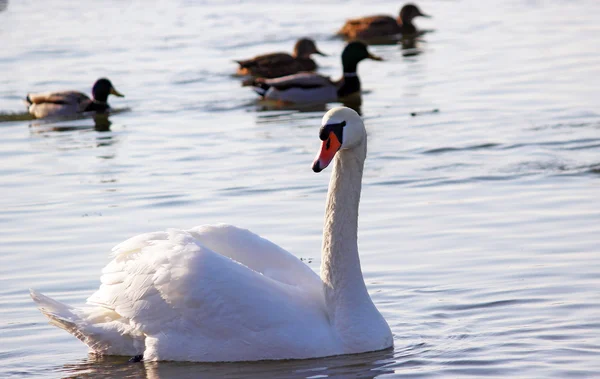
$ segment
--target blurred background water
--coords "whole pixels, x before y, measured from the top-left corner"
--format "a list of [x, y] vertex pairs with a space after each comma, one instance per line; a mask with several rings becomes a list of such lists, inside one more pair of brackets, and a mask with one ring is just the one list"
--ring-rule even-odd
[[[49, 325], [28, 296], [30, 286], [69, 304], [82, 304], [95, 289], [112, 245], [141, 232], [224, 222], [248, 228], [291, 251], [318, 271], [324, 201], [329, 171], [316, 176], [309, 168], [319, 146], [318, 131], [323, 111], [263, 110], [250, 90], [241, 87], [232, 60], [270, 51], [289, 51], [298, 37], [311, 36], [329, 57], [315, 57], [323, 73], [336, 77], [342, 74], [339, 55], [345, 43], [331, 37], [347, 18], [376, 13], [397, 13], [402, 3], [386, 0], [366, 3], [358, 1], [124, 1], [13, 0], [0, 2], [0, 111], [7, 122], [0, 123], [0, 377], [373, 377], [502, 377], [587, 378], [600, 376], [600, 206], [598, 199], [600, 180], [600, 23], [600, 2], [589, 0], [567, 2], [555, 0], [423, 1], [417, 4], [434, 18], [415, 22], [428, 32], [409, 50], [397, 45], [371, 47], [385, 62], [364, 61], [359, 68], [364, 90], [362, 109], [370, 138], [360, 215], [360, 248], [364, 274], [371, 296], [392, 327], [396, 342], [393, 351], [302, 361], [219, 364], [165, 363], [126, 364], [126, 359], [87, 356], [87, 347], [67, 333]], [[73, 88], [88, 93], [95, 79], [107, 75], [126, 98], [109, 100], [120, 111], [98, 125], [90, 118], [51, 123], [19, 119], [25, 93]]]

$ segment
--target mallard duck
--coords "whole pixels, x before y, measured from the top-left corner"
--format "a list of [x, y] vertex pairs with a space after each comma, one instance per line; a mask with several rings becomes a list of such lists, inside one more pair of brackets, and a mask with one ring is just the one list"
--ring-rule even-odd
[[414, 18], [419, 16], [428, 18], [431, 16], [424, 14], [415, 4], [406, 4], [401, 8], [398, 19], [385, 15], [376, 15], [353, 19], [346, 21], [345, 25], [336, 33], [348, 39], [362, 39], [366, 40], [379, 38], [392, 37], [399, 35], [413, 35], [417, 33], [417, 29], [412, 22]]
[[[247, 230], [228, 225], [205, 225], [186, 230], [172, 229], [135, 236], [113, 248], [112, 260], [102, 271], [100, 288], [88, 298], [86, 307], [75, 308], [32, 290], [30, 295], [52, 324], [69, 332], [88, 345], [94, 354], [134, 356], [132, 361], [195, 361], [208, 362], [301, 359], [383, 350], [393, 346], [393, 336], [387, 323], [370, 298], [361, 269], [357, 242], [358, 214], [364, 163], [367, 151], [367, 134], [362, 118], [351, 109], [341, 107], [330, 110], [323, 117], [318, 135], [321, 147], [311, 169], [318, 174], [331, 164], [332, 170], [325, 210], [320, 277], [298, 258], [277, 245]], [[292, 222], [289, 227], [293, 229], [299, 226]]]
[[325, 54], [318, 50], [313, 39], [303, 38], [297, 41], [294, 47], [294, 51], [292, 55], [281, 52], [260, 55], [248, 60], [235, 60], [240, 66], [237, 72], [240, 75], [249, 75], [257, 77], [274, 78], [294, 74], [303, 71], [312, 71], [316, 70], [317, 66], [310, 56], [314, 54], [325, 56]]
[[360, 61], [367, 59], [379, 61], [383, 59], [370, 53], [364, 43], [359, 41], [352, 41], [346, 46], [342, 53], [343, 77], [337, 81], [333, 81], [328, 77], [312, 73], [300, 73], [274, 79], [255, 79], [253, 83], [254, 89], [263, 99], [275, 101], [285, 104], [314, 103], [323, 103], [341, 100], [360, 94], [361, 86], [357, 73], [357, 66]]
[[37, 118], [42, 118], [56, 116], [67, 116], [87, 112], [106, 113], [110, 108], [106, 100], [110, 94], [120, 97], [124, 97], [124, 95], [118, 92], [107, 78], [99, 78], [93, 86], [91, 99], [86, 95], [77, 91], [72, 91], [52, 92], [33, 94], [28, 94], [25, 100], [28, 103], [29, 113]]

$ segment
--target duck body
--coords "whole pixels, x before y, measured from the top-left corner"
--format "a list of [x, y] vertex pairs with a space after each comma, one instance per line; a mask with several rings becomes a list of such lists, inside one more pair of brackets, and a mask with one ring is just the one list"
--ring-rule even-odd
[[102, 113], [108, 111], [111, 107], [106, 103], [95, 102], [86, 95], [80, 92], [74, 91], [63, 91], [61, 92], [53, 92], [33, 94], [28, 94], [26, 100], [28, 104], [28, 110], [30, 114], [37, 118], [53, 117], [60, 116], [66, 116], [89, 112], [93, 112]]
[[28, 105], [28, 112], [36, 118], [70, 116], [89, 112], [98, 113], [105, 113], [109, 111], [110, 107], [107, 102], [108, 95], [112, 94], [119, 97], [123, 97], [112, 85], [108, 79], [100, 78], [94, 85], [92, 91], [92, 98], [78, 91], [69, 91], [38, 93], [29, 93], [25, 99]]
[[338, 97], [337, 91], [340, 84], [327, 77], [313, 73], [300, 73], [279, 78], [254, 82], [254, 89], [263, 99], [267, 100], [280, 102], [288, 104], [321, 103], [336, 101]]
[[419, 11], [421, 10], [413, 4], [407, 4], [401, 10], [397, 18], [385, 15], [375, 15], [354, 19], [348, 20], [344, 25], [337, 33], [339, 35], [347, 39], [357, 39], [370, 40], [382, 38], [394, 38], [402, 36], [408, 36], [417, 34], [418, 30], [412, 22], [415, 17], [431, 17]]
[[334, 81], [327, 77], [314, 73], [300, 73], [274, 79], [257, 79], [252, 82], [255, 91], [265, 100], [280, 102], [286, 104], [326, 103], [335, 101], [361, 93], [361, 84], [357, 74], [357, 64], [364, 59], [381, 60], [381, 58], [370, 53], [362, 42], [355, 41], [348, 44], [342, 54], [342, 62], [344, 73], [341, 79]]
[[[31, 296], [51, 323], [71, 333], [88, 345], [97, 354], [134, 356], [143, 355], [144, 360], [169, 360], [206, 362], [299, 359], [381, 350], [394, 345], [389, 327], [370, 299], [360, 269], [356, 238], [358, 201], [362, 176], [361, 163], [348, 154], [350, 160], [350, 175], [332, 175], [327, 205], [337, 209], [327, 209], [324, 232], [321, 277], [293, 255], [276, 245], [246, 230], [227, 225], [202, 226], [187, 230], [174, 229], [136, 236], [113, 248], [112, 260], [102, 271], [101, 286], [87, 301], [86, 307], [76, 309], [31, 290]], [[333, 173], [341, 174], [342, 166], [337, 163]], [[344, 201], [350, 203], [346, 210], [339, 208]]]
[[237, 75], [249, 75], [257, 77], [274, 78], [290, 75], [303, 71], [314, 71], [317, 67], [316, 63], [310, 58], [296, 58], [287, 53], [273, 53], [263, 55], [247, 60], [236, 61], [239, 65]]
[[269, 78], [275, 78], [290, 75], [304, 71], [312, 71], [316, 70], [317, 66], [315, 62], [311, 57], [312, 54], [325, 55], [317, 49], [315, 42], [311, 39], [303, 38], [296, 43], [293, 55], [281, 52], [266, 54], [257, 56], [251, 59], [235, 61], [240, 65], [237, 71], [237, 75], [248, 75], [256, 77]]

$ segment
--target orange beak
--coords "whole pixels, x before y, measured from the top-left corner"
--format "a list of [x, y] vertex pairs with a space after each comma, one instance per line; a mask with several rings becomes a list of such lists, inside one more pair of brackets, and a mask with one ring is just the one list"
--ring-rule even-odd
[[323, 170], [330, 164], [338, 150], [341, 148], [341, 144], [338, 139], [334, 132], [330, 132], [328, 138], [322, 142], [321, 149], [314, 162], [312, 167], [313, 171], [317, 173]]

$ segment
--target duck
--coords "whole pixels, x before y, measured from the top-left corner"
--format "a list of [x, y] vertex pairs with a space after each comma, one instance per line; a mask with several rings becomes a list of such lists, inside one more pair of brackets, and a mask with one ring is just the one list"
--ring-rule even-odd
[[346, 100], [351, 98], [360, 97], [361, 85], [357, 72], [357, 64], [365, 59], [369, 59], [382, 62], [382, 58], [371, 53], [362, 41], [354, 41], [347, 44], [341, 55], [343, 70], [343, 75], [341, 79], [333, 81], [328, 77], [313, 73], [304, 72], [279, 78], [269, 79], [258, 78], [252, 81], [253, 89], [260, 95], [263, 100], [273, 101], [283, 104], [294, 104], [323, 103]]
[[124, 95], [117, 91], [109, 79], [105, 78], [100, 78], [94, 84], [92, 88], [92, 99], [83, 93], [76, 91], [69, 91], [38, 93], [28, 93], [25, 100], [28, 106], [29, 113], [36, 118], [41, 118], [61, 116], [71, 116], [83, 113], [91, 112], [96, 113], [105, 113], [109, 111], [110, 107], [107, 101], [109, 95], [113, 95], [119, 97], [124, 97]]
[[385, 15], [376, 15], [347, 20], [343, 27], [336, 33], [347, 39], [359, 39], [368, 40], [380, 38], [392, 38], [401, 35], [404, 37], [417, 34], [418, 30], [412, 22], [414, 18], [419, 17], [431, 18], [432, 17], [424, 13], [415, 5], [410, 3], [403, 6], [400, 11], [398, 18]]
[[198, 226], [190, 229], [171, 229], [139, 235], [125, 241], [113, 248], [111, 261], [102, 271], [100, 288], [88, 298], [86, 307], [72, 307], [31, 289], [31, 296], [50, 323], [69, 332], [82, 341], [96, 354], [133, 356], [134, 361], [185, 361], [206, 362], [302, 359], [384, 350], [394, 346], [390, 327], [371, 299], [362, 274], [357, 241], [358, 215], [363, 169], [367, 151], [367, 134], [361, 117], [350, 108], [336, 107], [324, 114], [318, 134], [320, 148], [311, 168], [316, 173], [321, 172], [333, 162], [325, 207], [320, 276], [294, 255], [270, 241], [245, 229], [223, 224]]
[[256, 77], [271, 78], [275, 78], [293, 74], [303, 71], [315, 71], [318, 67], [310, 55], [315, 54], [325, 56], [316, 46], [315, 41], [309, 38], [301, 38], [296, 43], [292, 54], [281, 52], [271, 53], [257, 56], [253, 58], [245, 60], [235, 60], [240, 65], [236, 74], [244, 76], [248, 75]]

